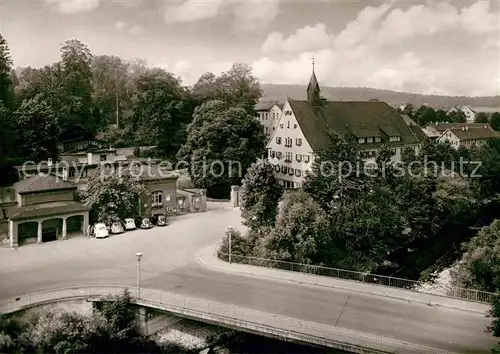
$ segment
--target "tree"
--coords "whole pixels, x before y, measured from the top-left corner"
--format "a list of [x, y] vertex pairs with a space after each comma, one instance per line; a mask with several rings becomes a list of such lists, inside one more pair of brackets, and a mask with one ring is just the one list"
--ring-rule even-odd
[[307, 264], [320, 264], [324, 259], [323, 253], [327, 250], [329, 231], [329, 222], [327, 214], [321, 208], [309, 195], [302, 191], [298, 191], [291, 194], [280, 213], [276, 222], [276, 226], [271, 233], [265, 239], [266, 248], [269, 253], [270, 258], [286, 261]]
[[483, 112], [478, 112], [475, 118], [475, 123], [488, 123], [488, 116]]
[[0, 100], [4, 106], [10, 109], [12, 108], [13, 98], [13, 84], [11, 74], [12, 66], [12, 62], [8, 45], [4, 38], [0, 33]]
[[195, 109], [192, 122], [187, 128], [187, 140], [178, 153], [178, 159], [190, 163], [189, 172], [194, 183], [199, 187], [206, 188], [208, 195], [228, 197], [231, 185], [240, 185], [243, 174], [254, 161], [263, 156], [266, 138], [259, 122], [241, 108], [226, 108], [226, 103], [219, 101], [208, 101]]
[[436, 118], [435, 116], [436, 122], [447, 122], [450, 120], [448, 115], [447, 115], [446, 111], [442, 110], [443, 109], [438, 109], [436, 112]]
[[125, 171], [104, 165], [94, 170], [88, 179], [88, 189], [83, 196], [83, 203], [91, 208], [93, 218], [99, 220], [105, 220], [111, 216], [116, 216], [122, 219], [138, 214], [138, 201], [140, 197], [148, 194], [146, 189], [130, 171]]
[[233, 65], [229, 71], [223, 73], [218, 77], [211, 73], [207, 73], [203, 74], [193, 88], [193, 95], [199, 100], [203, 102], [207, 100], [219, 100], [225, 103], [227, 108], [232, 107], [237, 107], [245, 109], [249, 114], [254, 115], [254, 106], [258, 101], [262, 94], [259, 82], [252, 74], [252, 68], [246, 64], [237, 63]]
[[264, 161], [260, 160], [256, 163], [253, 163], [247, 170], [242, 186], [240, 190], [241, 194], [241, 201], [242, 217], [246, 226], [253, 230], [257, 230], [266, 226], [274, 226], [277, 213], [278, 205], [283, 193], [283, 188], [278, 182], [274, 176], [274, 167], [266, 160]]
[[193, 111], [192, 102], [187, 91], [181, 86], [179, 80], [169, 73], [161, 69], [153, 69], [140, 76], [136, 84], [137, 88], [137, 99], [134, 106], [133, 125], [137, 145], [156, 145], [158, 155], [162, 157], [173, 158], [185, 141], [186, 137], [185, 134], [186, 128], [191, 120], [191, 116]]
[[494, 112], [491, 117], [490, 122], [492, 128], [496, 131], [500, 131], [500, 113], [498, 112]]
[[61, 49], [61, 66], [63, 81], [62, 85], [64, 93], [62, 97], [63, 105], [63, 109], [61, 123], [61, 140], [76, 138], [83, 136], [93, 136], [97, 131], [100, 125], [99, 111], [95, 110], [92, 103], [92, 72], [91, 70], [92, 54], [89, 47], [76, 39], [65, 41]]
[[132, 101], [129, 74], [130, 64], [115, 56], [100, 55], [92, 58], [91, 66], [92, 74], [92, 100], [94, 105], [100, 112], [101, 119], [106, 123], [110, 123], [122, 125], [122, 117], [132, 109]]
[[425, 106], [421, 106], [417, 111], [415, 114], [415, 118], [420, 126], [423, 126], [429, 123], [437, 121], [436, 120], [437, 116], [435, 110], [431, 107]]
[[449, 116], [450, 122], [455, 123], [466, 123], [466, 117], [463, 111], [459, 110], [458, 111], [454, 111], [450, 113], [449, 112]]
[[24, 100], [20, 107], [16, 113], [18, 126], [22, 143], [21, 149], [23, 157], [36, 162], [45, 161], [49, 158], [56, 160], [58, 156], [57, 142], [57, 138], [59, 134], [58, 119], [58, 115], [44, 98], [41, 94], [29, 100]]
[[406, 164], [408, 164], [416, 160], [416, 155], [415, 150], [413, 147], [409, 146], [406, 146], [402, 149], [401, 154], [401, 161]]

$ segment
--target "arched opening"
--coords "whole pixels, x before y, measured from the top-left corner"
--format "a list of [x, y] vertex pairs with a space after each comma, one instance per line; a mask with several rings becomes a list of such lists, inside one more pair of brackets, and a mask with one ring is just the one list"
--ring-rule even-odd
[[83, 216], [81, 215], [76, 215], [74, 216], [68, 217], [66, 221], [67, 227], [67, 234], [79, 234], [83, 233]]
[[38, 222], [28, 221], [29, 222], [24, 222], [19, 224], [18, 227], [18, 244], [20, 245], [32, 243], [36, 243], [37, 241], [38, 226]]
[[53, 218], [55, 219], [51, 219], [43, 221], [42, 226], [42, 241], [44, 242], [53, 241], [57, 240], [58, 236], [61, 234], [62, 230], [62, 219], [60, 218]]

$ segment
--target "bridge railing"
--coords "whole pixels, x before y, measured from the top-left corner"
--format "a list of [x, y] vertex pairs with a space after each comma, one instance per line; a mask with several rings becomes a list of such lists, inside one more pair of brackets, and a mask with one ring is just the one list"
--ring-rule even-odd
[[[443, 296], [451, 298], [488, 304], [493, 302], [494, 298], [499, 295], [494, 293], [465, 288], [451, 287], [444, 290], [444, 293], [440, 293], [427, 289], [421, 282], [412, 280], [394, 277], [373, 274], [341, 269], [276, 260], [231, 254], [231, 262], [241, 264], [246, 264], [256, 266], [317, 275], [347, 280], [408, 290], [423, 293]], [[217, 257], [222, 260], [228, 262], [229, 260], [229, 254], [217, 250]]]
[[167, 311], [180, 315], [223, 325], [227, 325], [239, 329], [311, 343], [328, 347], [353, 350], [360, 353], [423, 353], [450, 354], [451, 352], [380, 336], [358, 332], [334, 326], [312, 322], [230, 305], [158, 290], [141, 288], [139, 293], [138, 288], [115, 285], [110, 286], [75, 287], [44, 291], [28, 294], [0, 303], [2, 313], [13, 312], [39, 305], [64, 300], [78, 299], [96, 297], [116, 296], [122, 294], [128, 288], [135, 302], [142, 305]]

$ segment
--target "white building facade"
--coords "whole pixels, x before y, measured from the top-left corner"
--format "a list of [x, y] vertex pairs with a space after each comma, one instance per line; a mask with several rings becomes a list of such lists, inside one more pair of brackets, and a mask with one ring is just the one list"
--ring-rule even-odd
[[272, 135], [276, 128], [276, 124], [277, 124], [281, 116], [282, 110], [280, 106], [282, 106], [281, 104], [272, 102], [274, 103], [260, 103], [256, 105], [255, 110], [259, 121], [263, 126], [264, 132], [269, 139]]

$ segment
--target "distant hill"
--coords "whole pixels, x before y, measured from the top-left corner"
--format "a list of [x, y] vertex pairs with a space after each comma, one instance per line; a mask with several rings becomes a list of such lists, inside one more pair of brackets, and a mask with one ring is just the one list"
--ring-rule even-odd
[[[321, 86], [322, 96], [329, 100], [336, 101], [367, 101], [371, 99], [377, 99], [380, 101], [384, 101], [392, 105], [397, 105], [409, 103], [416, 107], [426, 104], [434, 108], [447, 108], [456, 105], [469, 105], [473, 107], [500, 107], [500, 96], [478, 97], [452, 96], [426, 95], [408, 93], [377, 89], [368, 88], [342, 87], [329, 87]], [[295, 99], [306, 99], [306, 86], [296, 85], [284, 85], [262, 84], [263, 94], [262, 101], [284, 101], [286, 96]]]

